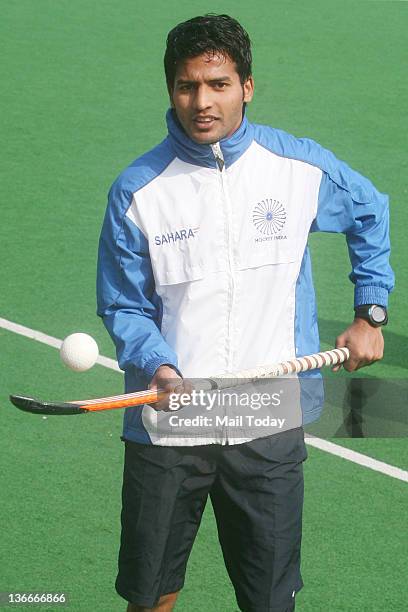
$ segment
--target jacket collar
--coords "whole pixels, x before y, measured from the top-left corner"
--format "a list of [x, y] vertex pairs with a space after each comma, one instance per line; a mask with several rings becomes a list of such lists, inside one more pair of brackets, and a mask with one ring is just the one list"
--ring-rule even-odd
[[[174, 109], [168, 109], [166, 116], [167, 125], [170, 139], [176, 153], [177, 157], [186, 162], [191, 164], [214, 168], [216, 167], [216, 160], [211, 146], [206, 144], [198, 144], [188, 137], [178, 120]], [[228, 167], [236, 161], [247, 149], [250, 145], [253, 139], [253, 129], [245, 115], [240, 126], [230, 137], [220, 140], [219, 143], [226, 167]]]

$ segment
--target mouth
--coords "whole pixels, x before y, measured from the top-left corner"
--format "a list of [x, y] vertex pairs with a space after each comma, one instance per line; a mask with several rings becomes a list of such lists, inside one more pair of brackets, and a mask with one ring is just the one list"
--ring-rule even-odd
[[217, 120], [218, 122], [218, 118], [213, 116], [198, 116], [194, 118], [193, 119], [193, 124], [200, 130], [207, 130], [211, 129], [214, 125]]

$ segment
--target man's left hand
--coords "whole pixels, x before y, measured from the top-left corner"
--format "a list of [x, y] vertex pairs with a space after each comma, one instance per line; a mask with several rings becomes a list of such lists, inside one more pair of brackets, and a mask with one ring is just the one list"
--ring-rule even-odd
[[[343, 365], [346, 370], [351, 372], [380, 360], [383, 356], [384, 345], [384, 341], [381, 327], [374, 327], [364, 319], [356, 318], [350, 326], [340, 335], [336, 338], [336, 348], [343, 347], [347, 347], [350, 352], [350, 357]], [[341, 365], [337, 365], [332, 368], [335, 373], [340, 369]]]

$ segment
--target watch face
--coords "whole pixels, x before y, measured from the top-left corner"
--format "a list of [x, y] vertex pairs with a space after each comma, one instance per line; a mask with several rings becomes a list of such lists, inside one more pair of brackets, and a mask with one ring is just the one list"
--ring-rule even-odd
[[386, 312], [384, 308], [380, 306], [376, 305], [374, 305], [370, 310], [370, 315], [372, 319], [375, 323], [380, 324], [384, 322], [386, 318]]

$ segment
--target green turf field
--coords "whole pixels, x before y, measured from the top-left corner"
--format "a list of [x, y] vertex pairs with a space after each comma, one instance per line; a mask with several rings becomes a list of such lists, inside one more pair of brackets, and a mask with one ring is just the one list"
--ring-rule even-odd
[[[59, 338], [80, 330], [94, 335], [104, 356], [115, 357], [111, 341], [95, 314], [95, 269], [98, 238], [110, 183], [131, 160], [164, 138], [167, 98], [162, 66], [165, 36], [174, 23], [205, 12], [227, 12], [242, 21], [253, 41], [256, 94], [249, 110], [249, 119], [317, 140], [366, 176], [391, 197], [392, 261], [398, 282], [390, 304], [390, 323], [385, 331], [386, 351], [384, 360], [364, 372], [365, 377], [407, 379], [407, 258], [407, 89], [403, 66], [406, 62], [408, 3], [395, 1], [295, 1], [215, 2], [157, 0], [147, 4], [138, 0], [0, 0], [1, 118], [0, 317]], [[111, 395], [122, 390], [122, 375], [99, 366], [80, 376], [62, 367], [56, 350], [0, 327], [1, 521], [0, 591], [45, 591], [69, 593], [69, 610], [85, 612], [94, 609], [113, 612], [126, 608], [114, 590], [118, 541], [122, 460], [120, 412], [74, 417], [40, 418], [18, 412], [7, 402], [8, 393], [27, 393], [45, 398]], [[305, 467], [306, 489], [303, 556], [304, 589], [299, 595], [297, 609], [306, 612], [404, 612], [407, 608], [406, 552], [408, 548], [406, 483], [311, 447]], [[350, 323], [352, 315], [352, 290], [344, 237], [316, 234], [311, 238], [323, 349], [333, 345], [335, 337]], [[186, 612], [231, 612], [237, 609], [220, 553], [212, 511], [209, 505], [189, 565], [186, 586], [175, 609]], [[334, 442], [403, 469], [408, 470], [407, 438], [338, 439]], [[58, 610], [56, 606], [42, 606], [40, 610]]]

